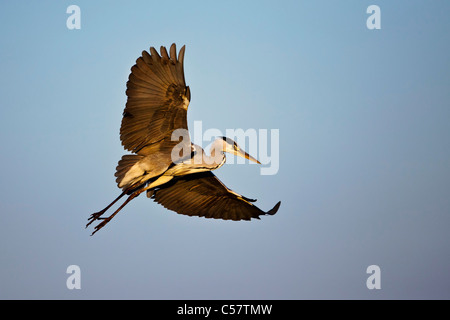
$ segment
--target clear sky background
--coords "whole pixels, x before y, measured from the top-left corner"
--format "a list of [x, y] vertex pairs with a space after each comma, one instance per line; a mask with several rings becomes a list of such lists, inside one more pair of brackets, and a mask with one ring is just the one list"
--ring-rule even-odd
[[[0, 226], [0, 299], [413, 299], [450, 299], [450, 89], [450, 2], [446, 1], [175, 1], [76, 1], [2, 1], [0, 5], [0, 135], [1, 139]], [[185, 73], [192, 95], [188, 116], [189, 126], [201, 119], [203, 129], [280, 129], [280, 168], [276, 175], [263, 176], [256, 165], [225, 165], [215, 174], [233, 190], [258, 200], [257, 205], [267, 211], [279, 200], [283, 201], [278, 214], [250, 222], [233, 222], [190, 217], [172, 213], [143, 196], [132, 201], [108, 226], [90, 238], [91, 229], [84, 228], [90, 214], [103, 208], [120, 193], [115, 183], [115, 166], [124, 152], [119, 139], [121, 116], [126, 101], [125, 88], [130, 69], [143, 50], [173, 43], [186, 46]], [[81, 8], [81, 30], [66, 29], [67, 7], [73, 3]], [[373, 3], [381, 7], [381, 30], [368, 30], [366, 8]], [[67, 290], [67, 266], [75, 264], [81, 268], [81, 290]], [[381, 290], [367, 290], [368, 265], [378, 265], [381, 270]]]

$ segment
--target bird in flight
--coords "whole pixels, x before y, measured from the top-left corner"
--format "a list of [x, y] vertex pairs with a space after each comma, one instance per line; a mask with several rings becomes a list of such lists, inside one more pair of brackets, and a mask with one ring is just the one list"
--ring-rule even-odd
[[[240, 148], [236, 142], [226, 137], [219, 137], [211, 144], [210, 156], [199, 146], [191, 143], [187, 129], [187, 111], [191, 96], [189, 86], [186, 86], [183, 67], [185, 46], [177, 53], [176, 46], [172, 43], [169, 52], [162, 45], [159, 53], [152, 47], [136, 60], [136, 64], [132, 67], [127, 84], [127, 100], [123, 115], [120, 131], [120, 138], [124, 148], [133, 153], [122, 156], [117, 166], [115, 175], [118, 186], [123, 192], [104, 209], [91, 215], [88, 220], [87, 227], [95, 221], [101, 221], [95, 227], [92, 235], [102, 228], [128, 203], [145, 191], [147, 196], [168, 209], [185, 215], [228, 220], [245, 220], [258, 219], [262, 215], [274, 215], [280, 207], [280, 201], [266, 213], [253, 204], [256, 200], [250, 199], [227, 188], [211, 171], [223, 166], [226, 160], [225, 153], [230, 153], [258, 163], [260, 162]], [[128, 196], [121, 206], [108, 217], [102, 217], [106, 211], [125, 195]]]

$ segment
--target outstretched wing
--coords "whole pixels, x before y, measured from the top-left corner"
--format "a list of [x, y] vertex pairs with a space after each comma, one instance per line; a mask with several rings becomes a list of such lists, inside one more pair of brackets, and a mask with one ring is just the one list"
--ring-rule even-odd
[[251, 218], [259, 219], [259, 215], [274, 215], [278, 210], [280, 205], [280, 201], [268, 212], [263, 211], [251, 203], [254, 201], [244, 197], [227, 188], [212, 172], [207, 171], [201, 173], [191, 174], [178, 179], [163, 186], [163, 188], [154, 190], [152, 199], [166, 208], [185, 215], [228, 220], [251, 220]]
[[183, 65], [185, 46], [182, 47], [177, 58], [176, 45], [172, 44], [169, 55], [165, 47], [161, 47], [161, 55], [151, 46], [150, 53], [143, 51], [142, 56], [137, 59], [135, 65], [131, 68], [126, 93], [128, 97], [123, 116], [120, 132], [121, 143], [126, 149], [141, 155], [147, 155], [160, 149], [160, 146], [170, 144], [163, 149], [171, 151], [171, 146], [179, 142], [170, 143], [172, 132], [176, 129], [187, 129], [187, 111], [190, 99], [190, 92], [185, 83]]

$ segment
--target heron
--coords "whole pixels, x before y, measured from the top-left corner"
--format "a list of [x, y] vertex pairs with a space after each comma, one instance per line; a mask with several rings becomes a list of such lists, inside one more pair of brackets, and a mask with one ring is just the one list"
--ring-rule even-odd
[[[212, 172], [222, 166], [226, 160], [225, 152], [236, 155], [257, 163], [261, 163], [245, 151], [232, 139], [225, 137], [217, 137], [211, 145], [209, 156], [200, 146], [191, 142], [188, 131], [187, 120], [187, 112], [191, 97], [190, 88], [186, 86], [184, 72], [184, 63], [185, 45], [181, 48], [178, 55], [175, 43], [170, 46], [169, 53], [163, 45], [159, 52], [151, 46], [149, 52], [144, 50], [131, 69], [126, 86], [127, 99], [120, 128], [120, 139], [123, 147], [132, 153], [122, 156], [116, 168], [116, 182], [122, 193], [101, 211], [91, 214], [86, 227], [95, 221], [99, 221], [91, 235], [103, 228], [123, 207], [136, 197], [145, 192], [147, 196], [168, 209], [184, 215], [235, 221], [257, 219], [262, 215], [274, 215], [279, 209], [281, 201], [268, 211], [263, 211], [253, 204], [256, 200], [248, 198], [233, 191], [223, 184]], [[129, 196], [109, 217], [103, 217], [106, 211], [125, 195]], [[173, 134], [180, 130], [185, 133], [175, 140]]]

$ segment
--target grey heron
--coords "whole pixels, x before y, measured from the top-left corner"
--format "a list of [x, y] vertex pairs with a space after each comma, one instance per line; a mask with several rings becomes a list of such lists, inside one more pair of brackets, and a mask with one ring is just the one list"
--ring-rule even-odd
[[[253, 204], [256, 200], [250, 199], [235, 192], [225, 186], [211, 171], [221, 167], [226, 161], [225, 153], [230, 153], [258, 163], [260, 162], [240, 148], [236, 142], [226, 137], [219, 137], [211, 144], [210, 156], [199, 146], [192, 143], [188, 134], [183, 136], [181, 141], [173, 138], [173, 133], [177, 130], [187, 130], [187, 111], [191, 98], [189, 86], [186, 87], [183, 67], [185, 46], [181, 48], [177, 56], [176, 45], [172, 44], [169, 52], [162, 45], [159, 54], [153, 46], [148, 52], [144, 50], [131, 69], [126, 90], [127, 100], [123, 115], [120, 131], [120, 137], [123, 147], [132, 153], [123, 156], [119, 162], [115, 174], [118, 187], [122, 189], [122, 193], [104, 209], [91, 215], [88, 220], [87, 227], [94, 221], [101, 220], [94, 229], [92, 235], [103, 227], [129, 202], [145, 191], [148, 197], [168, 209], [184, 215], [230, 220], [245, 220], [258, 219], [262, 215], [273, 215], [279, 210], [280, 202], [267, 212], [261, 210]], [[106, 211], [125, 195], [129, 197], [109, 217], [101, 217]], [[173, 152], [177, 148], [184, 152]]]

